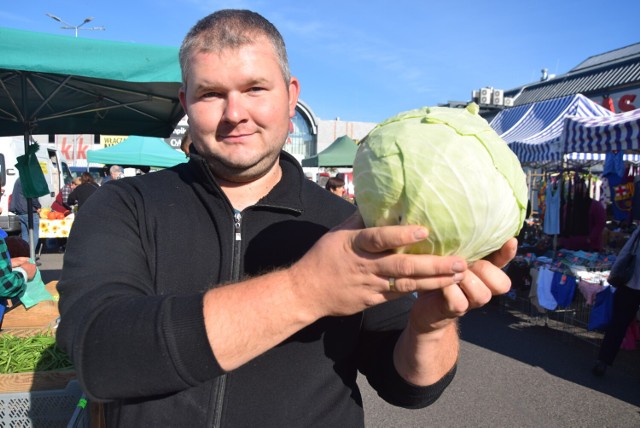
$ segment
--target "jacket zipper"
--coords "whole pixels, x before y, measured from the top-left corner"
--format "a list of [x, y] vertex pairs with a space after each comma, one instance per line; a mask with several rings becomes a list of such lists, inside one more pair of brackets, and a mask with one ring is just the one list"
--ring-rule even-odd
[[[232, 281], [238, 281], [240, 277], [241, 246], [242, 242], [241, 229], [242, 215], [239, 211], [234, 213], [233, 240], [232, 275]], [[224, 403], [224, 398], [226, 387], [226, 383], [227, 375], [225, 374], [220, 377], [217, 385], [216, 404], [214, 410], [214, 428], [219, 428], [221, 425], [222, 410]]]

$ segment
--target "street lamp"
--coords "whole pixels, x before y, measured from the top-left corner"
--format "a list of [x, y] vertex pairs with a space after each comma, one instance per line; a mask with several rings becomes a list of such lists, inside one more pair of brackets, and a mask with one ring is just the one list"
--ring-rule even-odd
[[75, 37], [78, 38], [78, 30], [106, 30], [106, 28], [101, 26], [88, 28], [86, 27], [81, 27], [94, 19], [93, 17], [89, 17], [85, 18], [83, 22], [76, 26], [71, 25], [64, 21], [60, 18], [52, 14], [48, 13], [46, 15], [55, 20], [66, 25], [61, 27], [63, 29], [70, 29], [75, 30]]

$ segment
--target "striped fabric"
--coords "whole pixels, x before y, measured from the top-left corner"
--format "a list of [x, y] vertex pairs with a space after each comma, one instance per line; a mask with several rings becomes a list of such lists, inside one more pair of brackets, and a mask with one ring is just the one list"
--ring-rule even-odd
[[[571, 153], [565, 154], [565, 159], [573, 161], [593, 161], [604, 162], [606, 159], [606, 153], [580, 152], [573, 152]], [[624, 161], [632, 162], [636, 163], [640, 162], [640, 154], [624, 154], [623, 157]]]
[[565, 152], [604, 153], [608, 151], [640, 151], [640, 108], [632, 111], [613, 115], [609, 117], [592, 118], [586, 117], [576, 117], [570, 116], [565, 119]]
[[576, 94], [566, 97], [548, 100], [503, 110], [491, 121], [492, 128], [506, 141], [522, 163], [529, 163], [561, 160], [563, 153], [563, 133], [566, 116], [581, 117], [600, 117], [614, 114], [580, 94]]

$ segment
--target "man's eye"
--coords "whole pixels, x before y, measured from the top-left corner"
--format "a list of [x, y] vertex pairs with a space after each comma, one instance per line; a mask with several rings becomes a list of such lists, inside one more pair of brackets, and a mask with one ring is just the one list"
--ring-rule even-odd
[[207, 92], [202, 95], [203, 98], [217, 98], [221, 97], [221, 94], [217, 92]]

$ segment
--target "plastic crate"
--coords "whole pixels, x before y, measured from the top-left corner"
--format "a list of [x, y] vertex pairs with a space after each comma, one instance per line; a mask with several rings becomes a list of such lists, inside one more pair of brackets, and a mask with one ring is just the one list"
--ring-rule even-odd
[[[68, 427], [89, 427], [90, 417], [81, 417], [82, 411], [76, 412], [78, 405], [83, 393], [77, 380], [70, 381], [64, 390], [35, 391], [15, 393], [8, 393], [0, 394], [0, 428], [25, 428], [32, 427], [41, 428]], [[78, 422], [86, 423], [86, 425], [77, 424], [74, 420], [74, 416]], [[88, 413], [88, 405], [83, 409]]]
[[0, 216], [0, 228], [9, 233], [21, 232], [21, 226], [18, 217], [15, 215], [7, 215], [5, 216]]

